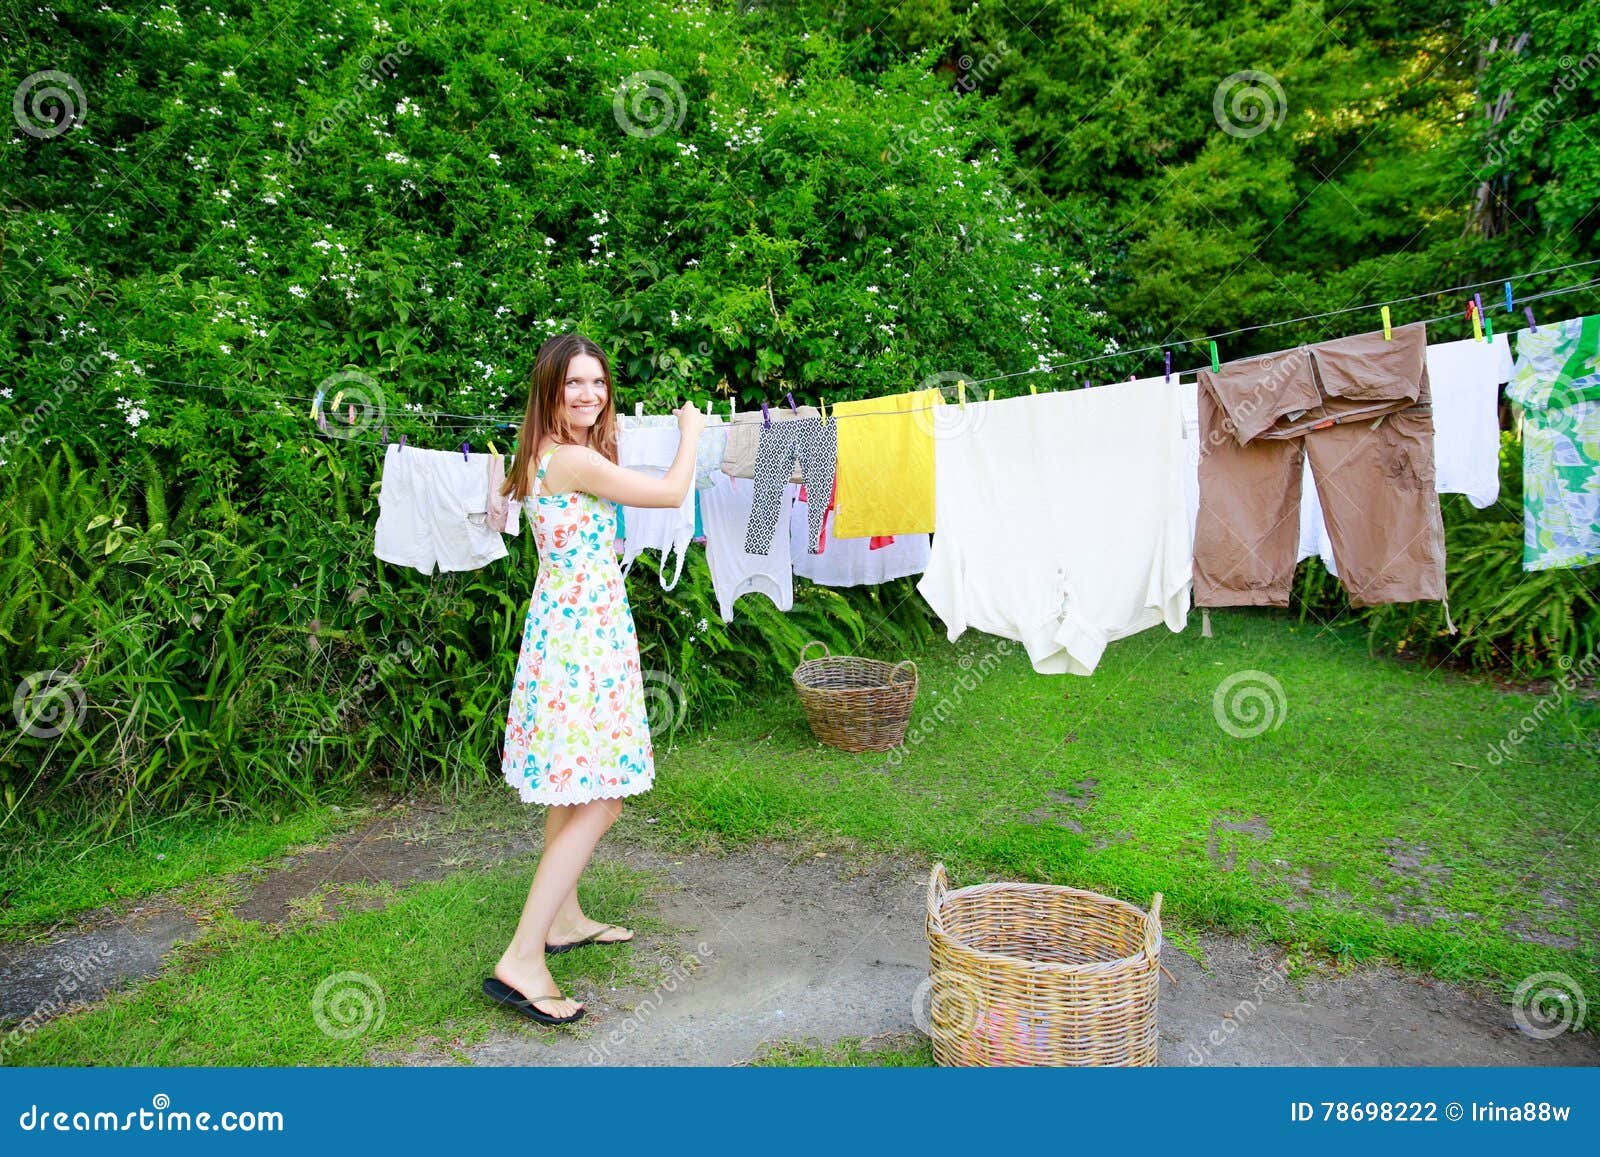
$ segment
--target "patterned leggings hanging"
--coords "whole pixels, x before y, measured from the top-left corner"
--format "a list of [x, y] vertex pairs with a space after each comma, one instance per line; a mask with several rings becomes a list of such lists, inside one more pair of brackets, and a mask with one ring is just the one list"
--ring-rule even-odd
[[[834, 481], [837, 450], [836, 426], [834, 418], [807, 417], [773, 424], [762, 430], [755, 467], [753, 505], [747, 529], [746, 554], [765, 555], [770, 551], [779, 513], [781, 498], [798, 456], [800, 473], [808, 492], [821, 495], [831, 493]], [[827, 503], [808, 503], [809, 554], [821, 554], [820, 540]]]

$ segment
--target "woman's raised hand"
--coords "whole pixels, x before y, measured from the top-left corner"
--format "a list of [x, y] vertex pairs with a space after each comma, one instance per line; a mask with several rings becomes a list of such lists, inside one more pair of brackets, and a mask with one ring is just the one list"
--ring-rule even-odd
[[706, 415], [691, 401], [686, 401], [675, 412], [681, 439], [691, 443], [697, 441], [706, 424]]

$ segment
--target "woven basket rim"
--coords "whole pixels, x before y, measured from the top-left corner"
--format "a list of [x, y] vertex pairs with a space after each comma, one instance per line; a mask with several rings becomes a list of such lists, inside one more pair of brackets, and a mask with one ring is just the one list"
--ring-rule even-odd
[[900, 690], [917, 687], [918, 676], [913, 668], [908, 678], [894, 679], [891, 675], [903, 665], [881, 660], [853, 660], [859, 662], [879, 663], [889, 669], [882, 682], [866, 683], [852, 687], [816, 687], [804, 681], [806, 676], [817, 672], [804, 670], [813, 664], [830, 662], [827, 658], [807, 661], [796, 667], [792, 673], [792, 680], [796, 686], [808, 690], [834, 692], [846, 692]]
[[1070, 886], [1031, 882], [990, 881], [955, 889], [946, 889], [935, 910], [926, 914], [927, 934], [938, 936], [959, 951], [1025, 969], [1068, 974], [1088, 974], [1126, 968], [1142, 963], [1157, 963], [1164, 940], [1164, 932], [1157, 918], [1153, 955], [1143, 943], [1131, 954], [1110, 960], [1078, 963], [1036, 960], [1025, 956], [979, 948], [960, 938], [943, 927], [942, 911], [950, 901], [979, 893], [999, 891], [1022, 891], [1085, 897], [1128, 910], [1147, 926], [1152, 919], [1150, 912], [1120, 898]]

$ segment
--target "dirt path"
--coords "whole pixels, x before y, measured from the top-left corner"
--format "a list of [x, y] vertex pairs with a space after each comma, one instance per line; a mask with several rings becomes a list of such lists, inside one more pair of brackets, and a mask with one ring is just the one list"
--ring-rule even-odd
[[[923, 920], [928, 864], [873, 856], [846, 856], [773, 843], [722, 855], [667, 854], [609, 835], [596, 856], [655, 874], [649, 897], [668, 931], [638, 935], [647, 973], [662, 978], [650, 987], [571, 992], [590, 1009], [576, 1031], [543, 1031], [506, 1011], [506, 1026], [470, 1049], [432, 1040], [402, 1054], [374, 1055], [373, 1063], [515, 1065], [722, 1065], [743, 1063], [777, 1040], [831, 1043], [847, 1038], [915, 1039], [913, 1003], [928, 969]], [[1168, 939], [1162, 961], [1176, 982], [1163, 979], [1160, 996], [1160, 1062], [1165, 1065], [1600, 1065], [1600, 1038], [1591, 1032], [1536, 1039], [1518, 1030], [1509, 1009], [1482, 993], [1377, 967], [1312, 978], [1300, 988], [1283, 977], [1281, 949], [1202, 933], [1203, 967]], [[240, 917], [277, 921], [303, 896], [341, 884], [431, 880], [468, 865], [526, 856], [531, 875], [537, 838], [501, 836], [471, 843], [427, 835], [428, 808], [419, 805], [373, 821], [359, 831], [270, 871], [255, 870], [234, 879], [244, 893], [233, 909]], [[18, 1018], [37, 1008], [45, 986], [73, 961], [96, 992], [153, 973], [169, 947], [198, 933], [195, 921], [169, 902], [153, 901], [139, 911], [61, 932], [50, 942], [0, 945], [0, 1018]], [[347, 907], [382, 904], [383, 898], [357, 897]], [[484, 1000], [473, 982], [463, 1000]], [[336, 886], [327, 908], [340, 908]]]

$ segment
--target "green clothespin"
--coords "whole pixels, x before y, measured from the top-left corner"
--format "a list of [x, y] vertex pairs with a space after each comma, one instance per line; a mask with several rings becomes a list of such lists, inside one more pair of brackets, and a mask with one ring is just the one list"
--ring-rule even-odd
[[1382, 307], [1381, 313], [1385, 340], [1392, 340], [1391, 316], [1390, 307], [1386, 305]]
[[1220, 364], [1217, 344], [1214, 339], [1209, 342], [1213, 373], [1220, 370]]

